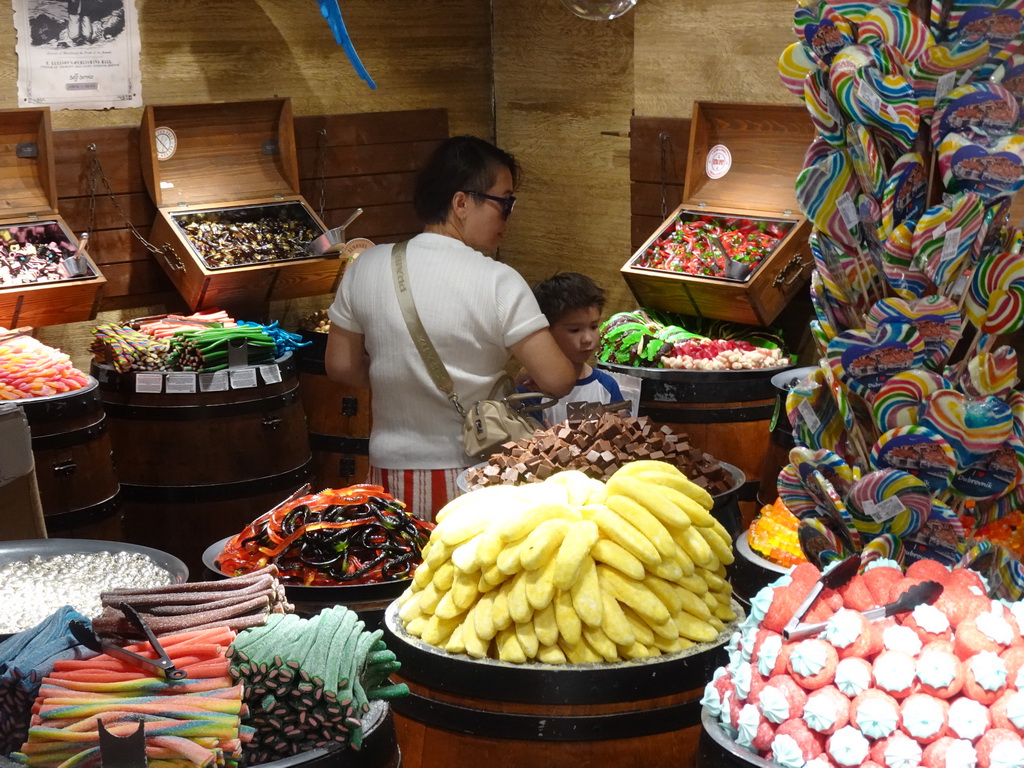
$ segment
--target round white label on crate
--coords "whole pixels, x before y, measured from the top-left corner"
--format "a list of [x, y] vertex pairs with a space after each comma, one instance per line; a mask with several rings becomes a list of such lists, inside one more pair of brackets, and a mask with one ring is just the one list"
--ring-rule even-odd
[[175, 154], [177, 146], [177, 137], [174, 131], [168, 127], [159, 127], [154, 130], [156, 147], [156, 155], [158, 159], [162, 161], [170, 158]]
[[724, 145], [719, 144], [712, 147], [709, 151], [706, 160], [706, 173], [709, 178], [713, 179], [717, 179], [721, 178], [728, 173], [731, 168], [732, 157], [729, 149]]

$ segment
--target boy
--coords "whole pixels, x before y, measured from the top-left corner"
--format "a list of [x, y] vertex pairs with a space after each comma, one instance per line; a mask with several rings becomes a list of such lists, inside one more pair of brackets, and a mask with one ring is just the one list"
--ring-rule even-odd
[[605, 372], [593, 368], [587, 363], [599, 345], [599, 327], [605, 300], [605, 291], [588, 277], [578, 273], [565, 272], [559, 273], [535, 286], [533, 290], [541, 310], [549, 322], [551, 332], [562, 351], [573, 364], [576, 376], [576, 386], [571, 392], [539, 415], [548, 426], [564, 421], [567, 417], [567, 404], [581, 402], [602, 404], [623, 400], [620, 388], [614, 378]]

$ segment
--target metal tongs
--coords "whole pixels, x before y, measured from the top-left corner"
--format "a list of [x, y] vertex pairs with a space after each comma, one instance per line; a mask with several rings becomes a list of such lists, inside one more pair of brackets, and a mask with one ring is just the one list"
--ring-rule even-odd
[[144, 634], [151, 647], [157, 655], [156, 659], [137, 654], [101, 638], [85, 623], [75, 620], [69, 622], [69, 631], [83, 645], [93, 651], [104, 653], [127, 663], [171, 680], [179, 680], [187, 678], [187, 671], [176, 667], [151, 629], [133, 607], [126, 603], [120, 603], [117, 607], [137, 630]]
[[807, 633], [806, 628], [814, 625], [806, 625], [801, 623], [825, 588], [836, 589], [848, 583], [858, 572], [861, 562], [861, 555], [857, 553], [843, 560], [821, 576], [803, 602], [797, 609], [793, 616], [783, 629], [783, 637], [788, 640], [799, 639], [821, 631], [821, 628], [815, 632]]

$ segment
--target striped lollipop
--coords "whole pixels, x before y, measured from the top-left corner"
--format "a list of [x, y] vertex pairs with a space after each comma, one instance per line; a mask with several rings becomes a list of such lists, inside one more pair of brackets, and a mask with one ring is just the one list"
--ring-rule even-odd
[[850, 550], [855, 551], [859, 550], [862, 545], [861, 535], [845, 502], [836, 489], [822, 473], [815, 471], [804, 478], [805, 487], [817, 503], [818, 509], [833, 523], [832, 530], [836, 532]]
[[846, 136], [844, 132], [845, 120], [830, 90], [827, 72], [820, 68], [816, 68], [805, 77], [802, 95], [812, 123], [821, 138], [833, 147], [842, 148], [846, 143]]
[[928, 173], [922, 155], [916, 152], [902, 154], [894, 163], [886, 180], [880, 200], [881, 210], [881, 221], [878, 234], [880, 240], [884, 241], [896, 227], [907, 220], [916, 221], [925, 209]]
[[990, 49], [988, 61], [975, 69], [979, 79], [988, 78], [996, 68], [1020, 50], [1022, 43], [1021, 36], [1022, 10], [1023, 4], [1016, 0], [999, 3], [992, 0], [954, 0], [945, 20], [946, 35], [949, 39], [960, 40], [983, 39], [988, 41]]
[[926, 353], [925, 366], [934, 370], [941, 370], [961, 335], [962, 325], [961, 315], [956, 305], [949, 299], [936, 295], [908, 301], [900, 298], [883, 299], [872, 307], [866, 318], [866, 330], [873, 331], [878, 325], [889, 322], [902, 322], [911, 324], [918, 330], [924, 341]]
[[992, 352], [983, 352], [970, 360], [966, 369], [959, 379], [959, 386], [962, 392], [969, 397], [982, 398], [990, 396], [1006, 401], [1018, 381], [1017, 370], [1017, 354], [1011, 346], [1002, 346]]
[[930, 513], [932, 504], [931, 492], [923, 481], [904, 471], [895, 469], [882, 469], [867, 473], [853, 485], [847, 500], [847, 507], [857, 528], [863, 535], [870, 536], [891, 533], [901, 536], [913, 535], [919, 529]]
[[[845, 222], [840, 212], [839, 200], [846, 194], [852, 200], [858, 190], [857, 182], [852, 172], [852, 165], [847, 154], [840, 150], [835, 150], [802, 171], [796, 180], [796, 197], [801, 209], [815, 227], [852, 250], [857, 249], [857, 239]], [[860, 227], [855, 222], [853, 227]]]
[[944, 436], [955, 452], [961, 469], [971, 466], [981, 458], [999, 449], [1012, 434], [1013, 418], [1010, 407], [995, 397], [988, 397], [981, 399], [969, 399], [959, 391], [941, 390], [931, 394], [925, 399], [918, 423]]
[[897, 469], [907, 472], [924, 481], [933, 494], [940, 495], [948, 489], [957, 468], [957, 460], [953, 450], [942, 436], [924, 427], [916, 426], [904, 426], [884, 432], [873, 446], [870, 461], [872, 469]]
[[873, 331], [861, 330], [846, 330], [830, 342], [828, 349], [828, 363], [834, 376], [853, 392], [869, 402], [876, 391], [891, 377], [903, 371], [921, 367], [925, 356], [924, 342], [918, 330], [910, 324], [894, 322], [880, 325]]
[[1020, 116], [1020, 105], [1012, 93], [999, 84], [984, 82], [975, 82], [956, 87], [937, 102], [931, 128], [932, 144], [937, 147], [948, 134], [957, 133], [969, 140], [988, 146], [1000, 137], [1014, 134], [1019, 124]]
[[920, 409], [926, 398], [934, 392], [953, 389], [952, 383], [937, 372], [917, 368], [896, 374], [883, 384], [876, 394], [872, 402], [872, 409], [875, 422], [880, 431], [885, 431], [900, 427], [917, 425]]
[[802, 447], [795, 447], [789, 451], [789, 461], [797, 470], [802, 480], [806, 482], [808, 477], [816, 471], [821, 473], [832, 485], [841, 496], [845, 496], [856, 479], [854, 471], [839, 455], [829, 449], [812, 450]]
[[836, 444], [843, 431], [843, 422], [821, 370], [816, 369], [790, 389], [786, 402], [787, 415], [794, 432], [796, 443], [812, 449], [830, 448]]
[[913, 89], [901, 73], [883, 74], [878, 68], [860, 68], [853, 76], [853, 87], [857, 101], [857, 109], [864, 123], [871, 126], [877, 137], [892, 150], [892, 157], [909, 151], [917, 135], [920, 124], [920, 109]]
[[931, 121], [934, 110], [937, 93], [940, 80], [954, 73], [965, 72], [988, 59], [989, 48], [987, 40], [964, 40], [935, 45], [927, 49], [913, 62], [907, 75], [909, 81], [913, 87], [921, 108], [923, 121]]
[[1024, 440], [1024, 393], [1014, 389], [1005, 397], [1006, 403], [1010, 406], [1013, 417], [1013, 434], [1019, 439]]
[[820, 328], [826, 339], [826, 343], [837, 334], [837, 324], [829, 303], [830, 299], [826, 294], [821, 275], [818, 271], [813, 271], [811, 278], [811, 286], [810, 291], [812, 306]]
[[989, 320], [990, 314], [996, 315], [996, 324], [1001, 313], [998, 304], [1003, 295], [1015, 286], [1024, 285], [1024, 254], [1006, 251], [988, 255], [976, 265], [969, 288], [964, 300], [964, 308], [969, 319], [979, 329], [990, 325]]
[[983, 222], [984, 208], [980, 197], [972, 193], [964, 193], [954, 197], [949, 204], [938, 204], [927, 209], [918, 221], [913, 234], [912, 247], [914, 254], [912, 269], [924, 273], [941, 294], [947, 294], [972, 249]]
[[902, 537], [890, 533], [886, 533], [875, 537], [865, 545], [861, 552], [861, 566], [863, 567], [877, 560], [891, 560], [903, 566], [906, 553]]
[[786, 466], [781, 470], [777, 479], [777, 491], [779, 496], [788, 509], [798, 518], [818, 514], [815, 500], [807, 491], [797, 469], [791, 464]]
[[907, 60], [917, 59], [927, 49], [936, 43], [926, 23], [904, 6], [891, 6], [881, 5], [872, 9], [857, 26], [857, 42], [871, 44], [887, 43], [896, 47]]
[[811, 55], [827, 66], [832, 62], [834, 56], [844, 47], [855, 42], [853, 31], [848, 21], [823, 0], [813, 1], [803, 5], [798, 5], [794, 13], [794, 22], [793, 29], [798, 39], [806, 44]]
[[846, 143], [853, 165], [854, 170], [860, 183], [862, 190], [876, 200], [881, 200], [887, 179], [885, 168], [878, 149], [870, 131], [862, 125], [857, 123], [849, 123], [845, 130]]
[[1024, 55], [1016, 53], [997, 67], [991, 76], [990, 81], [999, 84], [1013, 94], [1019, 103], [1024, 104]]
[[802, 553], [806, 559], [821, 570], [830, 563], [843, 559], [848, 553], [828, 523], [820, 517], [806, 517], [800, 520], [797, 531]]
[[798, 41], [787, 47], [780, 56], [778, 62], [778, 69], [781, 82], [790, 92], [802, 99], [804, 98], [804, 81], [809, 74], [819, 68], [818, 62], [814, 59], [805, 43]]
[[907, 221], [897, 226], [883, 244], [882, 259], [882, 268], [887, 281], [897, 295], [908, 300], [924, 296], [934, 291], [934, 286], [925, 274], [912, 266], [913, 257], [912, 242], [913, 233], [916, 222]]
[[903, 539], [908, 561], [915, 561], [921, 559], [932, 559], [951, 567], [956, 565], [966, 550], [965, 534], [962, 523], [954, 510], [944, 503], [933, 500], [932, 507], [927, 519], [918, 532]]
[[1024, 474], [1024, 445], [1018, 437], [1012, 436], [994, 450], [978, 457], [973, 464], [962, 467], [953, 480], [951, 489], [957, 496], [968, 499], [981, 500], [994, 499], [1004, 496], [1020, 484]]
[[834, 97], [848, 119], [857, 122], [864, 122], [864, 117], [859, 110], [859, 104], [854, 91], [854, 75], [863, 68], [877, 68], [883, 65], [878, 49], [871, 46], [858, 44], [847, 46], [836, 55], [828, 71], [830, 88]]

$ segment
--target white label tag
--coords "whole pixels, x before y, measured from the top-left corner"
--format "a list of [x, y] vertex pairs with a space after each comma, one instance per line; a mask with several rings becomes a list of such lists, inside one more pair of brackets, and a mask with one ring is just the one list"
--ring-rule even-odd
[[817, 431], [820, 426], [820, 421], [812, 407], [807, 400], [801, 400], [797, 408], [798, 411], [803, 418], [809, 428], [813, 431]]
[[941, 199], [942, 205], [947, 208], [951, 208], [955, 198], [954, 194], [944, 192]]
[[227, 370], [208, 373], [200, 373], [198, 377], [199, 381], [200, 390], [204, 392], [227, 391], [229, 383]]
[[968, 69], [963, 72], [961, 76], [957, 82], [958, 85], [963, 85], [969, 82], [973, 75], [973, 69]]
[[196, 392], [197, 382], [195, 372], [173, 372], [166, 375], [166, 393], [171, 394], [191, 394]]
[[954, 258], [960, 243], [961, 233], [961, 228], [957, 227], [947, 231], [944, 239], [941, 256], [941, 261], [948, 262]]
[[157, 373], [136, 373], [135, 388], [136, 393], [150, 393], [157, 394], [163, 392], [163, 382], [164, 378], [163, 374]]
[[935, 98], [935, 102], [939, 101], [952, 90], [956, 81], [956, 71], [952, 71], [946, 73], [939, 78], [936, 85]]
[[853, 229], [858, 226], [860, 220], [858, 211], [849, 192], [845, 192], [837, 199], [837, 205], [842, 218], [848, 229]]
[[232, 389], [254, 388], [258, 385], [256, 370], [255, 368], [239, 368], [235, 369], [230, 369], [230, 384]]
[[258, 367], [263, 379], [266, 384], [273, 384], [282, 382], [282, 378], [279, 366], [276, 363], [272, 364], [262, 365]]
[[880, 112], [882, 104], [881, 98], [867, 82], [862, 80], [858, 88], [858, 96], [868, 110], [876, 114]]
[[955, 302], [959, 302], [967, 285], [971, 278], [971, 271], [965, 271], [960, 274], [950, 290], [948, 297]]
[[894, 518], [906, 509], [902, 502], [896, 497], [891, 497], [880, 502], [864, 501], [864, 511], [875, 523], [883, 523]]

